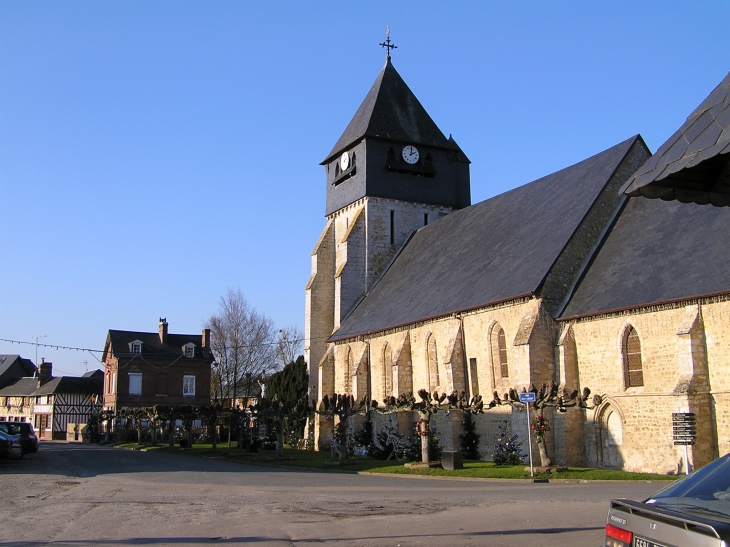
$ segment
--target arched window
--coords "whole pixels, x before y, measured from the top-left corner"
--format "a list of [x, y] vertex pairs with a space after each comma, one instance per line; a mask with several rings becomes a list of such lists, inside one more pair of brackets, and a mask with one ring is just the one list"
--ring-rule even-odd
[[497, 324], [494, 327], [492, 331], [492, 350], [495, 381], [502, 379], [509, 378], [508, 355], [505, 333], [501, 326]]
[[392, 348], [390, 344], [386, 342], [386, 344], [383, 350], [382, 375], [382, 382], [383, 398], [392, 395], [393, 385], [393, 361]]
[[630, 325], [625, 334], [624, 351], [625, 381], [626, 387], [636, 387], [644, 385], [641, 352], [641, 346], [639, 337], [637, 331]]
[[354, 373], [354, 357], [352, 349], [348, 347], [347, 354], [345, 375], [344, 382], [344, 391], [347, 395], [352, 393], [352, 376]]
[[429, 390], [435, 390], [440, 384], [439, 370], [436, 343], [434, 335], [430, 335], [427, 342], [427, 358], [428, 368]]

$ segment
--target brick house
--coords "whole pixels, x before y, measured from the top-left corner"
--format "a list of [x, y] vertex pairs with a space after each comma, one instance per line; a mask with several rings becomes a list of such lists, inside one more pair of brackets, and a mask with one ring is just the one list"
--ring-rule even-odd
[[210, 404], [211, 367], [214, 359], [211, 349], [209, 329], [204, 329], [202, 335], [182, 334], [168, 334], [168, 324], [165, 318], [160, 318], [158, 332], [145, 332], [109, 330], [105, 344], [102, 359], [105, 367], [103, 409], [115, 409], [153, 406], [157, 404], [202, 406]]

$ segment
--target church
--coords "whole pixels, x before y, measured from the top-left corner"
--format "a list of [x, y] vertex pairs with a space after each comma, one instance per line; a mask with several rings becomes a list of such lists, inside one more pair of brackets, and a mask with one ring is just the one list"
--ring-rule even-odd
[[[654, 155], [638, 134], [571, 166], [477, 204], [471, 204], [469, 160], [451, 135], [447, 139], [395, 69], [388, 54], [384, 67], [344, 132], [322, 163], [326, 173], [326, 224], [312, 252], [311, 276], [305, 287], [305, 357], [309, 366], [311, 399], [340, 392], [377, 400], [423, 389], [447, 393], [457, 390], [491, 400], [493, 395], [554, 381], [566, 392], [587, 387], [602, 398], [598, 406], [561, 413], [544, 409], [550, 428], [545, 441], [554, 464], [664, 473], [682, 472], [687, 462], [694, 468], [730, 451], [730, 255], [727, 251], [730, 216], [730, 73]], [[527, 439], [525, 413], [500, 405], [475, 417], [482, 459], [491, 460], [500, 423]], [[673, 416], [689, 413], [696, 417], [695, 445], [674, 444]], [[400, 415], [396, 421], [401, 433], [411, 436], [414, 418]], [[320, 423], [314, 430], [320, 447], [327, 443], [332, 431]]]

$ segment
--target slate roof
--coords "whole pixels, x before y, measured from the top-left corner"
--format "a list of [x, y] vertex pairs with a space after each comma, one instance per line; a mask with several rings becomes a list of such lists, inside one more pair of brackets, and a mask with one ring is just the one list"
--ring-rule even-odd
[[388, 57], [384, 67], [344, 132], [322, 164], [325, 164], [352, 144], [366, 137], [374, 137], [461, 151], [455, 141], [447, 139], [432, 119], [396, 70]]
[[453, 213], [417, 231], [381, 279], [332, 336], [330, 340], [337, 340], [419, 321], [535, 293], [558, 256], [602, 190], [639, 136], [635, 136], [605, 151], [572, 166], [480, 203]]
[[96, 394], [101, 395], [103, 382], [102, 378], [74, 377], [64, 376], [53, 378], [35, 390], [34, 395], [41, 395], [65, 393], [74, 394], [87, 394], [91, 395]]
[[4, 374], [15, 364], [19, 365], [28, 375], [35, 374], [36, 368], [30, 359], [23, 358], [19, 355], [9, 354], [2, 354], [0, 357], [0, 378]]
[[38, 386], [37, 385], [38, 382], [36, 378], [29, 377], [17, 378], [14, 382], [1, 389], [0, 390], [0, 396], [28, 396], [33, 395]]
[[211, 352], [202, 348], [202, 336], [187, 334], [167, 334], [167, 344], [163, 345], [160, 340], [159, 333], [115, 330], [109, 330], [102, 361], [106, 358], [107, 353], [110, 349], [115, 356], [125, 356], [130, 354], [130, 343], [139, 339], [143, 344], [141, 354], [160, 357], [182, 356], [182, 347], [188, 343], [193, 343], [195, 347], [195, 358], [213, 358]]
[[630, 199], [600, 249], [562, 314], [562, 318], [567, 318], [675, 300], [686, 300], [692, 297], [726, 292], [730, 292], [730, 255], [727, 251], [727, 237], [730, 232], [730, 209], [709, 207], [675, 201], [670, 203], [638, 197]]
[[688, 118], [685, 122], [627, 182], [621, 190], [627, 195], [676, 200], [686, 203], [711, 204], [718, 206], [730, 206], [730, 138], [730, 72], [725, 78]]

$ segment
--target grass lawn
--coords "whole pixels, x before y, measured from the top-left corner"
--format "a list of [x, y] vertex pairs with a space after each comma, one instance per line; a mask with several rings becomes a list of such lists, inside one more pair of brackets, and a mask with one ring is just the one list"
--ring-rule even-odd
[[[359, 458], [349, 460], [347, 465], [339, 466], [326, 465], [334, 459], [329, 452], [319, 452], [290, 449], [285, 449], [283, 458], [277, 459], [272, 450], [260, 450], [257, 454], [234, 448], [229, 449], [225, 443], [219, 445], [215, 451], [210, 444], [195, 444], [189, 449], [182, 449], [177, 446], [171, 448], [164, 444], [155, 447], [134, 443], [116, 444], [120, 448], [150, 451], [154, 450], [196, 457], [204, 457], [250, 463], [342, 472], [365, 472], [433, 476], [473, 478], [508, 479], [530, 479], [529, 469], [525, 471], [525, 465], [511, 466], [495, 466], [492, 462], [474, 461], [464, 461], [464, 469], [449, 471], [441, 468], [407, 469], [401, 462], [374, 460]], [[570, 468], [567, 472], [558, 473], [553, 475], [536, 475], [537, 478], [584, 480], [620, 480], [669, 481], [677, 479], [677, 476], [583, 468]]]

